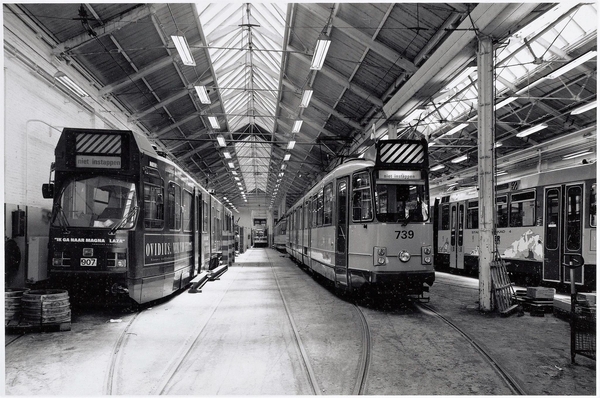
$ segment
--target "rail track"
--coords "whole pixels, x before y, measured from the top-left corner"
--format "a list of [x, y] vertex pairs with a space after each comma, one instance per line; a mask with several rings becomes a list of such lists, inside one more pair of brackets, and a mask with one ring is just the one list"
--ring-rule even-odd
[[[354, 386], [352, 391], [352, 395], [363, 395], [365, 392], [371, 356], [371, 337], [368, 323], [360, 307], [356, 303], [352, 303], [355, 309], [361, 322], [362, 338], [362, 348], [360, 360]], [[290, 310], [280, 285], [276, 273], [271, 266], [283, 304], [292, 328], [294, 332], [296, 341], [299, 347], [308, 377], [311, 383], [315, 395], [321, 395], [321, 390], [318, 383], [317, 378], [310, 364], [310, 359], [307, 354]]]
[[121, 333], [114, 346], [112, 352], [110, 364], [106, 374], [104, 386], [104, 390], [103, 395], [112, 395], [118, 393], [117, 388], [115, 380], [115, 374], [119, 360], [121, 356], [123, 347], [125, 346], [129, 328], [130, 328], [140, 314], [140, 312], [137, 312], [128, 323], [128, 324]]
[[365, 316], [359, 306], [355, 302], [354, 306], [358, 313], [361, 321], [362, 329], [362, 345], [363, 349], [361, 355], [361, 362], [353, 391], [353, 395], [364, 395], [366, 391], [366, 387], [369, 370], [371, 355], [371, 336], [369, 326]]
[[497, 373], [514, 395], [527, 395], [524, 389], [512, 377], [501, 364], [498, 363], [488, 351], [484, 348], [473, 338], [450, 320], [435, 310], [429, 305], [422, 303], [415, 303], [417, 307], [422, 311], [430, 313], [440, 319], [456, 331], [472, 345], [475, 349]]

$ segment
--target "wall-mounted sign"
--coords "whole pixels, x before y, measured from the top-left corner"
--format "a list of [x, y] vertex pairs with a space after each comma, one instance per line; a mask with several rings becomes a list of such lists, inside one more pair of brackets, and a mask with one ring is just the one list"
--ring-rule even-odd
[[76, 168], [97, 168], [120, 169], [121, 167], [121, 156], [112, 156], [90, 155], [76, 155]]
[[378, 179], [401, 180], [417, 180], [421, 179], [421, 171], [417, 170], [379, 170]]

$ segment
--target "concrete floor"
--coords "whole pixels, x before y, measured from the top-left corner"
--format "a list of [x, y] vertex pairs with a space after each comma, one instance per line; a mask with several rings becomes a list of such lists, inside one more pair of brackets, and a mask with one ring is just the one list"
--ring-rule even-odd
[[[5, 361], [5, 394], [10, 395], [151, 395], [159, 393], [174, 395], [313, 395], [312, 389], [292, 326], [293, 321], [321, 394], [347, 395], [352, 393], [359, 365], [362, 346], [360, 320], [356, 309], [350, 301], [340, 299], [297, 267], [284, 255], [269, 249], [251, 249], [236, 258], [236, 262], [219, 280], [207, 283], [199, 294], [181, 293], [138, 314], [101, 311], [74, 312], [71, 332], [27, 334], [11, 343], [15, 336], [6, 336]], [[373, 349], [366, 393], [372, 395], [502, 395], [510, 393], [496, 375], [466, 342], [437, 320], [412, 308], [386, 309], [376, 305], [360, 306], [371, 328]], [[545, 317], [513, 316], [507, 318], [479, 313], [477, 284], [463, 278], [437, 273], [437, 282], [431, 289], [431, 307], [448, 317], [489, 351], [531, 395], [596, 395], [595, 361], [578, 356], [576, 365], [570, 364], [569, 323], [548, 313]]]

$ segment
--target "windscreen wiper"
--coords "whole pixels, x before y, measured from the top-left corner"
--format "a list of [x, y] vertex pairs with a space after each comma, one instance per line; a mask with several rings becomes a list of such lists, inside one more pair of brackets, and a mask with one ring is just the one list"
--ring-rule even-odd
[[61, 205], [58, 203], [56, 203], [55, 208], [54, 219], [53, 217], [52, 224], [57, 219], [63, 233], [67, 233], [71, 232], [66, 228], [70, 226], [67, 219], [63, 209]]
[[121, 228], [126, 221], [127, 220], [131, 218], [135, 219], [136, 216], [139, 209], [139, 207], [138, 206], [134, 206], [117, 224], [110, 229], [109, 234], [115, 234], [117, 229]]

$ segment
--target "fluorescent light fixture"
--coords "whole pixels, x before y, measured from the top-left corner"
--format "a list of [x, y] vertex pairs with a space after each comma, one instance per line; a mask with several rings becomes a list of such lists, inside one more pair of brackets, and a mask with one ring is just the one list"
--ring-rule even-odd
[[468, 158], [467, 154], [460, 156], [451, 160], [452, 163], [459, 163], [467, 160]]
[[236, 176], [234, 176], [234, 180], [239, 181], [240, 181], [240, 178]]
[[231, 168], [235, 168], [235, 164], [232, 162], [228, 162], [228, 166]]
[[285, 161], [289, 161], [291, 157], [291, 154], [290, 153], [286, 153], [283, 160]]
[[571, 112], [571, 115], [576, 115], [580, 114], [597, 107], [597, 101], [595, 100], [591, 102], [579, 107], [575, 109]]
[[209, 116], [208, 118], [210, 124], [213, 129], [219, 129], [220, 127], [219, 121], [218, 121], [217, 117], [213, 116]]
[[430, 168], [430, 171], [435, 171], [440, 170], [445, 168], [446, 166], [442, 164], [437, 164], [439, 165], [436, 165]]
[[547, 79], [553, 79], [558, 77], [573, 69], [587, 61], [596, 56], [597, 52], [595, 51], [589, 51], [589, 52], [579, 57], [558, 69], [546, 76]]
[[232, 173], [233, 175], [237, 175], [237, 171], [233, 170]]
[[318, 39], [311, 63], [310, 68], [312, 70], [320, 70], [323, 66], [328, 49], [331, 43], [331, 39], [325, 34], [321, 34]]
[[495, 105], [494, 109], [497, 110], [503, 107], [516, 100], [518, 98], [516, 97], [508, 97]]
[[589, 149], [588, 150], [580, 151], [566, 155], [563, 156], [563, 159], [566, 160], [575, 158], [591, 154], [593, 154], [593, 151]]
[[[230, 152], [228, 151], [224, 151], [223, 153], [225, 158], [227, 159], [231, 159], [232, 158]], [[222, 137], [220, 134], [217, 138], [218, 142], [219, 141], [219, 137]], [[224, 143], [224, 138], [223, 141]]]
[[282, 164], [281, 166], [281, 170], [285, 170], [287, 166], [286, 164]]
[[495, 176], [507, 175], [508, 173], [508, 172], [503, 170], [499, 170], [495, 172]]
[[283, 177], [284, 176], [284, 172], [280, 172], [279, 175], [281, 177]]
[[449, 83], [446, 87], [447, 90], [451, 89], [455, 87], [462, 82], [470, 75], [477, 70], [477, 66], [471, 66], [473, 67], [468, 67]]
[[439, 138], [450, 135], [454, 134], [459, 131], [463, 129], [469, 125], [468, 123], [461, 123], [447, 132], [441, 135]]
[[300, 132], [301, 127], [303, 123], [303, 120], [296, 120], [294, 123], [291, 133], [296, 133]]
[[219, 146], [224, 147], [226, 146], [226, 143], [224, 138], [223, 135], [220, 134], [216, 136]]
[[536, 86], [542, 82], [545, 81], [546, 77], [544, 77], [535, 81], [524, 87], [516, 92], [515, 93], [516, 95], [520, 95], [528, 91], [532, 88]]
[[56, 80], [57, 80], [73, 93], [80, 97], [87, 97], [88, 95], [83, 89], [67, 76], [63, 73], [64, 72], [58, 71], [54, 76]]
[[307, 89], [305, 90], [304, 90], [302, 98], [300, 105], [301, 108], [306, 108], [308, 105], [311, 99], [313, 92], [313, 90], [311, 89]]
[[408, 123], [417, 119], [421, 116], [422, 113], [426, 111], [425, 109], [419, 108], [414, 110], [405, 117], [401, 122], [402, 123]]
[[211, 104], [211, 100], [208, 94], [207, 90], [205, 86], [194, 86], [198, 96], [202, 104]]
[[290, 140], [288, 144], [287, 149], [289, 150], [293, 149], [296, 143], [296, 141], [294, 140]]
[[498, 141], [496, 143], [495, 141], [494, 148], [496, 148], [500, 147], [504, 144], [502, 142]]
[[196, 64], [191, 52], [185, 36], [172, 35], [171, 37], [184, 65], [195, 66]]
[[546, 128], [548, 127], [547, 124], [542, 123], [542, 124], [537, 125], [524, 130], [516, 134], [517, 137], [524, 137], [529, 135]]
[[243, 184], [241, 182], [237, 182], [237, 185], [240, 186]]

